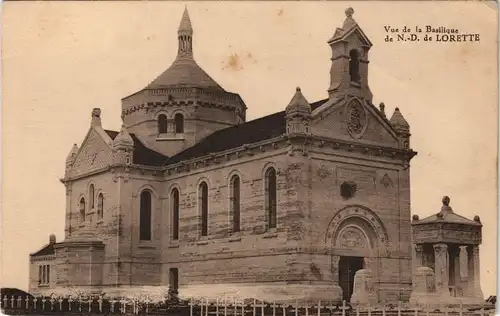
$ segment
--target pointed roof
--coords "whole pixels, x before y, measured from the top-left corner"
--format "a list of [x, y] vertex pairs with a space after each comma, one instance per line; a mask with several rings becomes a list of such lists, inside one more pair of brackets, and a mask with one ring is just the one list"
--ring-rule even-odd
[[309, 103], [303, 95], [300, 87], [297, 87], [294, 95], [289, 104], [286, 108], [285, 112], [287, 113], [285, 114], [306, 114], [306, 115], [311, 113], [311, 107]]
[[133, 148], [134, 146], [134, 141], [131, 136], [128, 132], [124, 124], [122, 127], [119, 133], [113, 141], [113, 147], [115, 148], [122, 147]]
[[178, 33], [185, 32], [191, 33], [191, 35], [193, 31], [192, 27], [191, 22], [187, 8], [187, 6], [186, 6], [178, 29]]
[[345, 10], [346, 19], [344, 21], [342, 28], [337, 28], [332, 38], [328, 42], [331, 44], [335, 42], [343, 40], [347, 38], [351, 33], [357, 32], [366, 45], [370, 47], [373, 45], [366, 35], [361, 29], [358, 24], [353, 18], [354, 10], [351, 6]]
[[178, 30], [178, 54], [175, 60], [169, 68], [162, 73], [145, 88], [148, 89], [174, 88], [187, 87], [193, 87], [209, 89], [221, 91], [225, 91], [222, 87], [211, 78], [195, 61], [193, 55], [193, 47], [192, 38], [193, 30], [187, 7], [186, 7], [180, 22]]
[[418, 216], [414, 216], [414, 220], [411, 225], [418, 225], [430, 223], [444, 223], [463, 224], [473, 226], [482, 226], [477, 216], [472, 220], [462, 216], [455, 213], [449, 205], [451, 199], [446, 195], [442, 200], [443, 204], [439, 213], [432, 215], [422, 219], [418, 219]]
[[71, 161], [75, 158], [77, 154], [79, 149], [76, 143], [74, 144], [73, 144], [72, 148], [66, 159], [66, 161]]
[[410, 126], [409, 125], [405, 118], [403, 116], [398, 107], [396, 107], [394, 112], [391, 118], [390, 117], [390, 122], [394, 127], [398, 127], [406, 129], [409, 129]]

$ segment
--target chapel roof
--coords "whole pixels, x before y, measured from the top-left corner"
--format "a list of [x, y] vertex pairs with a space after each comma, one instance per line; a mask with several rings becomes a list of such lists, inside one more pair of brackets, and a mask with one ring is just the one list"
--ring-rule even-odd
[[54, 245], [53, 243], [49, 243], [42, 248], [36, 252], [31, 254], [32, 257], [39, 256], [44, 256], [51, 255], [55, 254], [55, 250]]
[[449, 205], [450, 201], [449, 197], [445, 196], [443, 199], [443, 204], [440, 212], [429, 216], [419, 220], [418, 216], [414, 215], [412, 225], [418, 225], [434, 223], [443, 223], [460, 224], [472, 226], [482, 226], [478, 216], [475, 217], [473, 221], [463, 216], [456, 214], [453, 210]]
[[[166, 160], [165, 165], [174, 164], [185, 160], [231, 149], [239, 147], [246, 144], [250, 144], [280, 136], [286, 133], [286, 124], [285, 111], [282, 111], [269, 115], [234, 126], [220, 130], [208, 136], [193, 146], [177, 154]], [[311, 111], [325, 103], [329, 99], [324, 99], [311, 104]]]
[[[168, 157], [149, 148], [144, 145], [134, 133], [130, 133], [131, 138], [134, 142], [134, 146], [133, 155], [132, 159], [134, 164], [144, 165], [151, 166], [161, 166]], [[118, 134], [120, 132], [109, 130], [104, 130], [113, 141]]]

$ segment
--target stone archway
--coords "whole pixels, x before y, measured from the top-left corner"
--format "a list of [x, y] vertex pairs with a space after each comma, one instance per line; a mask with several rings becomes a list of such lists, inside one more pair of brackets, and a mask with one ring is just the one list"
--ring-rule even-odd
[[388, 255], [388, 236], [384, 225], [378, 216], [372, 211], [365, 207], [357, 205], [352, 205], [344, 208], [334, 214], [329, 224], [325, 238], [326, 245], [331, 249], [331, 268], [333, 281], [343, 289], [344, 299], [349, 299], [352, 292], [352, 288], [355, 272], [360, 269], [371, 269], [373, 274], [374, 283], [377, 283], [379, 272], [379, 258]]

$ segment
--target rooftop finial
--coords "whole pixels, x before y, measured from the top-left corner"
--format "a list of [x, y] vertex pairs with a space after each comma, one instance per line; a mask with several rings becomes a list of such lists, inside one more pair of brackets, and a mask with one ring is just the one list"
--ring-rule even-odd
[[354, 9], [351, 7], [350, 7], [346, 9], [345, 12], [347, 18], [352, 18], [352, 16], [354, 13]]
[[450, 200], [451, 199], [447, 196], [444, 196], [442, 200], [443, 205], [448, 206], [449, 206]]

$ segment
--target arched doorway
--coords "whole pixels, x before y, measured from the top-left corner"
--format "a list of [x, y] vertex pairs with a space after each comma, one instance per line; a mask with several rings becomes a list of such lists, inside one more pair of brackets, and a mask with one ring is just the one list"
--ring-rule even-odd
[[378, 279], [379, 259], [381, 255], [386, 253], [387, 249], [387, 234], [384, 226], [379, 217], [372, 211], [365, 207], [355, 205], [346, 207], [335, 214], [330, 223], [327, 232], [325, 241], [327, 246], [331, 248], [332, 268], [332, 275], [334, 283], [338, 284], [342, 290], [344, 300], [349, 301], [353, 293], [354, 279], [356, 272], [361, 269], [371, 269], [376, 284]]

